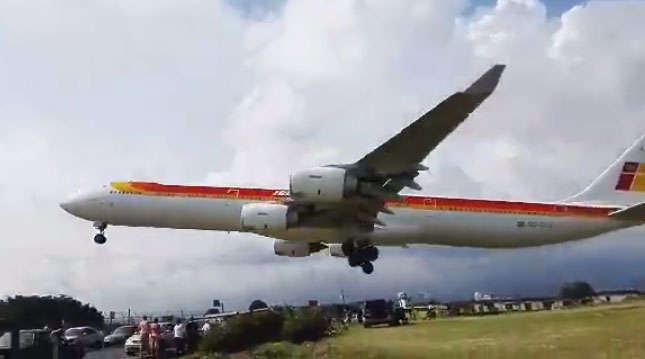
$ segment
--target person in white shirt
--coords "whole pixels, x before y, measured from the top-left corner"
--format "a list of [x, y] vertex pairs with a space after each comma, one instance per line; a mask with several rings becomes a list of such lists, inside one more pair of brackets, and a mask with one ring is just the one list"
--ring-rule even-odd
[[210, 331], [211, 327], [210, 323], [207, 320], [202, 327], [202, 331], [203, 335], [205, 335]]
[[175, 346], [177, 353], [177, 355], [181, 355], [185, 353], [186, 339], [187, 334], [186, 327], [182, 321], [178, 319], [174, 328], [174, 336]]

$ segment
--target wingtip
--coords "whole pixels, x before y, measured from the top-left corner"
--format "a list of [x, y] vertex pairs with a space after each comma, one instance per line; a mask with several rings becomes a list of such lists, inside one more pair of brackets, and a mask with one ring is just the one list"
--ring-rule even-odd
[[497, 86], [502, 75], [506, 67], [506, 64], [496, 64], [487, 71], [479, 78], [469, 87], [463, 93], [475, 95], [484, 94], [490, 94], [494, 91]]

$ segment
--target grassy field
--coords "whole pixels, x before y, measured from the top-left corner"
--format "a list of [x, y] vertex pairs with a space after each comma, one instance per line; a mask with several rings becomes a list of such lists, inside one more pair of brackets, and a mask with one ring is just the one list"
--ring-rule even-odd
[[[582, 359], [645, 358], [645, 300], [621, 304], [556, 311], [548, 311], [480, 317], [466, 317], [439, 319], [430, 321], [418, 321], [406, 326], [365, 329], [357, 326], [338, 336], [313, 345], [283, 348], [285, 357], [346, 358], [493, 358], [545, 358]], [[281, 357], [268, 354], [260, 357]]]

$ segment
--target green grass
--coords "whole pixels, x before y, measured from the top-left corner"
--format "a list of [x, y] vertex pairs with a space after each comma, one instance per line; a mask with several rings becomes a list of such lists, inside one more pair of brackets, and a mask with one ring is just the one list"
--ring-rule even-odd
[[623, 304], [565, 310], [507, 314], [483, 317], [459, 317], [415, 322], [408, 326], [365, 329], [361, 327], [353, 327], [344, 334], [317, 344], [315, 349], [308, 351], [318, 357], [361, 358], [495, 358], [535, 358], [592, 359], [645, 358], [645, 301], [637, 301]]

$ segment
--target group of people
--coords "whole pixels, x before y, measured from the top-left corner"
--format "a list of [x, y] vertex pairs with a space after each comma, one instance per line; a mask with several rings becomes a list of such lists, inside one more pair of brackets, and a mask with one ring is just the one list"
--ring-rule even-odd
[[[162, 336], [162, 329], [159, 323], [158, 318], [154, 318], [152, 322], [149, 322], [147, 316], [144, 315], [138, 326], [138, 331], [140, 335], [140, 341], [141, 345], [140, 354], [142, 358], [164, 358], [166, 346], [168, 345]], [[188, 349], [193, 349], [196, 336], [197, 336], [196, 324], [192, 321], [185, 323], [181, 320], [177, 319], [172, 331], [173, 335], [174, 345], [177, 355], [185, 354]]]

